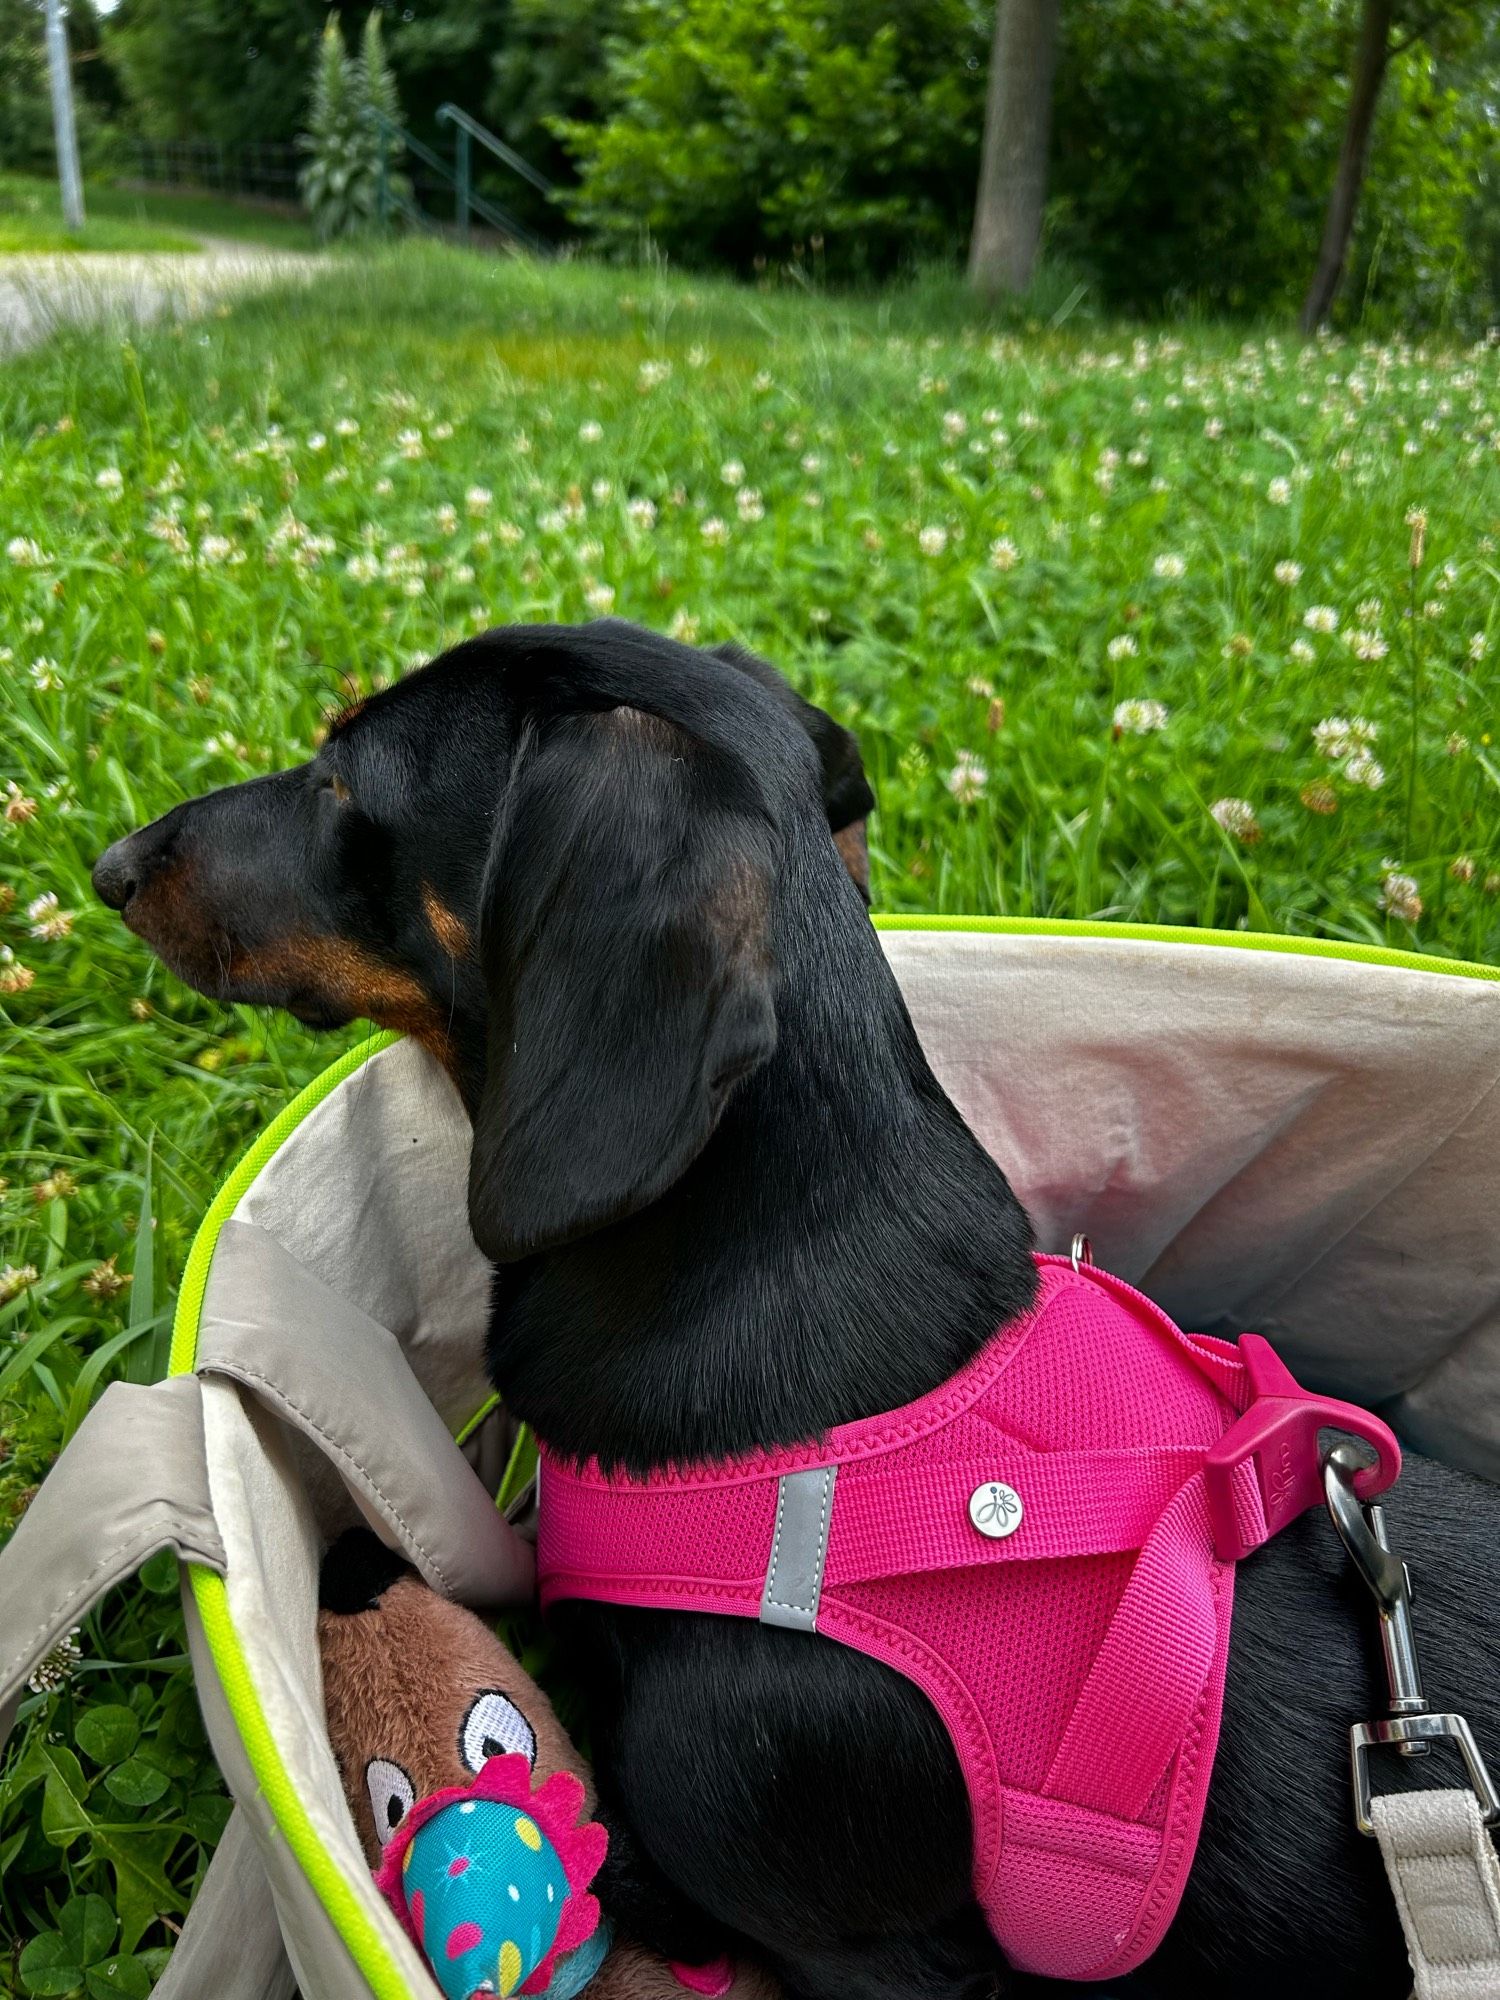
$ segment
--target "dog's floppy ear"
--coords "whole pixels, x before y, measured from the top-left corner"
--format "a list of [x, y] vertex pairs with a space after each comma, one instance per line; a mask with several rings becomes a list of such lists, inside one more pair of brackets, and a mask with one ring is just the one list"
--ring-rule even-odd
[[470, 1220], [476, 1242], [495, 1263], [507, 1263], [575, 1239], [644, 1208], [677, 1179], [709, 1140], [732, 1088], [773, 1053], [776, 1027], [768, 932], [776, 831], [744, 766], [671, 723], [630, 708], [560, 714], [523, 728], [489, 864], [479, 944], [489, 1001], [485, 1076], [476, 1115], [469, 1187]]
[[773, 665], [736, 643], [730, 641], [710, 649], [715, 656], [736, 667], [789, 706], [814, 745], [819, 758], [824, 803], [831, 832], [847, 870], [868, 903], [869, 897], [869, 862], [865, 821], [877, 802], [865, 772], [857, 737], [825, 712], [799, 695]]

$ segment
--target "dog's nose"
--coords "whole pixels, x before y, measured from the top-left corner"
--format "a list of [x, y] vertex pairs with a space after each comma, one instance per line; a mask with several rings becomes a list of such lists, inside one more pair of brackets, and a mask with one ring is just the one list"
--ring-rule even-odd
[[114, 843], [98, 860], [92, 872], [92, 884], [95, 892], [106, 905], [117, 911], [124, 911], [139, 886], [140, 870], [136, 855], [136, 835], [130, 835]]

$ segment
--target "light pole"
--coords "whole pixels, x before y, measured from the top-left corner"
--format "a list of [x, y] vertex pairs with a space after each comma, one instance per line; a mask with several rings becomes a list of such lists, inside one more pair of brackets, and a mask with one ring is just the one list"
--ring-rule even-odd
[[55, 138], [64, 223], [69, 232], [81, 232], [85, 219], [82, 182], [77, 142], [67, 41], [60, 0], [45, 0], [46, 36]]

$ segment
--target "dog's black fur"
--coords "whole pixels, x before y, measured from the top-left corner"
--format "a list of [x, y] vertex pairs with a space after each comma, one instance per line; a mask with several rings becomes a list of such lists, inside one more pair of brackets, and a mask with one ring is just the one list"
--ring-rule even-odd
[[[1025, 1214], [933, 1078], [840, 854], [871, 802], [850, 739], [744, 654], [698, 652], [615, 622], [487, 634], [363, 705], [308, 767], [191, 802], [109, 850], [95, 875], [101, 893], [184, 976], [208, 992], [283, 1005], [319, 1026], [362, 1012], [418, 1033], [451, 1068], [474, 1120], [470, 1223], [496, 1268], [489, 1354], [496, 1386], [556, 1449], [638, 1470], [804, 1439], [933, 1389], [1029, 1302], [1034, 1284]], [[746, 1940], [781, 1973], [794, 2000], [941, 2000], [1042, 1987], [1007, 1974], [971, 1895], [967, 1797], [943, 1726], [911, 1683], [844, 1647], [740, 1621], [571, 1604], [556, 1619], [588, 1684], [598, 1781], [616, 1833], [601, 1890], [620, 1923], [672, 1957], [697, 1962]], [[1118, 1994], [1401, 2000], [1410, 1976], [1376, 1848], [1352, 1830], [1345, 1757], [1347, 1723], [1382, 1706], [1373, 1610], [1322, 1519], [1305, 1518], [1240, 1567], [1222, 1737], [1198, 1859], [1167, 1941]], [[1484, 1483], [1415, 1461], [1390, 1504], [1394, 1529], [1416, 1572], [1430, 1694], [1467, 1711], [1493, 1758], [1500, 1503]], [[1396, 1765], [1385, 1784], [1436, 1776]]]

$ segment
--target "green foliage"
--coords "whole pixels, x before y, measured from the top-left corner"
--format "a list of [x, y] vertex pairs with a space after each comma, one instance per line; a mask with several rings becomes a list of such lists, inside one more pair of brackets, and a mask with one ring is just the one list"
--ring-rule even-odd
[[231, 146], [256, 142], [289, 142], [295, 135], [325, 8], [325, 0], [124, 0], [103, 23], [103, 48], [125, 94], [132, 129], [154, 139], [201, 138]]
[[971, 213], [990, 8], [980, 0], [829, 0], [626, 0], [618, 31], [607, 43], [606, 121], [560, 120], [555, 127], [575, 158], [580, 185], [568, 201], [571, 213], [610, 247], [633, 249], [649, 238], [689, 260], [734, 264], [813, 253], [838, 273], [883, 272], [903, 257], [953, 248]]
[[[43, 11], [37, 0], [0, 0], [0, 171], [56, 173]], [[122, 106], [116, 81], [107, 64], [100, 61], [100, 22], [90, 0], [74, 0], [67, 13], [67, 34], [74, 88], [75, 118], [81, 158], [86, 172], [102, 171], [112, 163], [119, 139], [115, 127]]]
[[384, 221], [411, 191], [397, 169], [402, 146], [390, 128], [400, 122], [400, 108], [395, 83], [384, 53], [378, 12], [366, 16], [358, 58], [348, 57], [338, 16], [330, 14], [321, 39], [314, 78], [308, 130], [297, 143], [310, 156], [298, 179], [302, 198], [321, 240], [355, 235]]
[[[1294, 314], [1311, 274], [1343, 132], [1357, 10], [1260, 0], [1090, 0], [1065, 9], [1055, 108], [1050, 242], [1092, 268], [1110, 305], [1140, 312], [1194, 306], [1260, 316]], [[1442, 61], [1425, 41], [1395, 59], [1386, 83], [1343, 307], [1345, 319], [1387, 302], [1409, 323], [1443, 323], [1463, 298], [1482, 326], [1490, 302], [1467, 251], [1471, 212], [1489, 139], [1484, 93], [1445, 85]]]

